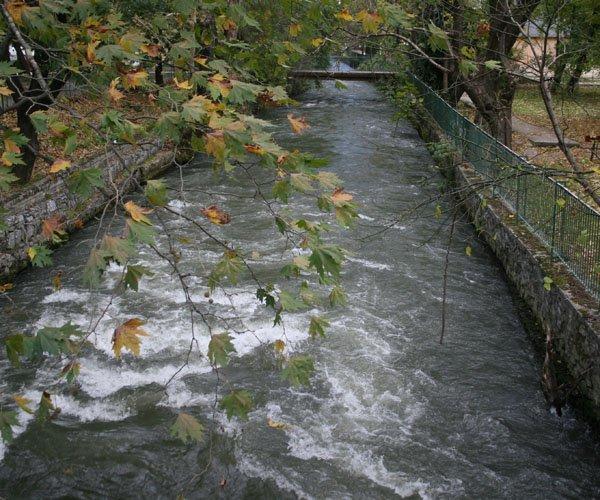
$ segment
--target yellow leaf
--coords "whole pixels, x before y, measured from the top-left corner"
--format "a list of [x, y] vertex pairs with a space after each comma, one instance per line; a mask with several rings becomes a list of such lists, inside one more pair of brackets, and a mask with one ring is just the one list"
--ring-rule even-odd
[[52, 279], [53, 288], [56, 292], [62, 288], [62, 272], [59, 272], [53, 276]]
[[192, 84], [187, 80], [181, 82], [180, 83], [176, 77], [175, 76], [174, 81], [175, 85], [180, 89], [187, 90], [189, 90], [193, 88], [193, 84]]
[[150, 209], [143, 208], [139, 206], [132, 201], [130, 201], [124, 204], [125, 209], [129, 214], [134, 221], [144, 223], [148, 225], [152, 225], [152, 222], [145, 216], [153, 211]]
[[285, 348], [285, 344], [283, 340], [279, 339], [274, 342], [274, 348], [277, 353], [281, 353], [283, 352]]
[[14, 93], [13, 92], [13, 91], [9, 89], [10, 88], [4, 86], [0, 86], [0, 95], [5, 96], [9, 96]]
[[472, 250], [471, 246], [466, 246], [465, 251], [465, 252], [467, 256], [471, 256], [472, 254]]
[[100, 43], [99, 39], [88, 43], [86, 50], [86, 59], [89, 63], [93, 63], [95, 61], [96, 57], [96, 48]]
[[6, 283], [2, 285], [0, 285], [0, 293], [4, 293], [14, 288], [14, 285], [11, 283]]
[[139, 356], [141, 344], [140, 337], [150, 335], [140, 327], [145, 323], [141, 319], [134, 318], [127, 321], [115, 329], [112, 339], [113, 349], [116, 358], [120, 359], [122, 349], [128, 349], [134, 356]]
[[289, 427], [287, 424], [280, 422], [275, 421], [268, 417], [267, 420], [267, 426], [271, 428], [283, 430], [288, 428]]
[[301, 134], [305, 130], [310, 127], [304, 117], [299, 117], [297, 118], [292, 115], [294, 114], [287, 114], [287, 118], [291, 125], [293, 132], [297, 134]]
[[325, 40], [322, 38], [318, 37], [311, 40], [311, 44], [316, 48], [317, 48], [324, 44]]
[[27, 254], [31, 262], [32, 261], [36, 258], [37, 252], [34, 247], [30, 247], [27, 251]]
[[21, 0], [9, 0], [6, 4], [6, 8], [11, 16], [14, 20], [16, 24], [22, 24], [23, 20], [22, 18], [24, 13], [30, 8], [25, 1]]
[[13, 399], [19, 408], [27, 413], [31, 414], [35, 413], [33, 411], [29, 406], [30, 403], [32, 403], [32, 400], [20, 395], [13, 395]]
[[293, 37], [297, 37], [300, 33], [302, 29], [301, 25], [297, 23], [293, 24], [291, 24], [288, 29], [289, 30], [289, 34]]
[[117, 78], [112, 80], [109, 88], [108, 92], [110, 99], [116, 102], [117, 102], [124, 97], [124, 93], [118, 90], [116, 87], [119, 81], [119, 78]]
[[71, 167], [71, 162], [67, 160], [62, 159], [58, 159], [54, 161], [49, 170], [50, 173], [56, 173], [67, 169]]
[[223, 225], [228, 224], [231, 220], [231, 216], [227, 213], [218, 208], [215, 204], [208, 207], [201, 209], [201, 213], [211, 222], [217, 225]]
[[363, 26], [363, 30], [368, 33], [376, 33], [379, 27], [383, 21], [382, 17], [376, 12], [370, 12], [363, 10], [356, 15], [356, 19], [361, 22]]
[[222, 161], [224, 158], [225, 150], [226, 146], [223, 131], [217, 131], [206, 134], [204, 137], [205, 139], [205, 150], [207, 154], [211, 155], [217, 159]]
[[13, 162], [9, 154], [10, 152], [5, 150], [0, 158], [0, 160], [4, 166], [9, 167], [13, 166]]
[[343, 204], [349, 202], [353, 199], [353, 196], [345, 191], [344, 190], [343, 188], [339, 187], [334, 190], [331, 199], [334, 204], [337, 205]]
[[125, 89], [129, 89], [141, 86], [148, 77], [148, 73], [143, 70], [138, 70], [127, 73], [122, 77], [122, 81]]
[[208, 59], [204, 57], [195, 57], [194, 60], [197, 64], [204, 66], [206, 63]]
[[336, 17], [341, 20], [348, 22], [353, 20], [353, 16], [352, 15], [349, 11], [348, 9], [343, 9], [343, 10], [336, 14]]

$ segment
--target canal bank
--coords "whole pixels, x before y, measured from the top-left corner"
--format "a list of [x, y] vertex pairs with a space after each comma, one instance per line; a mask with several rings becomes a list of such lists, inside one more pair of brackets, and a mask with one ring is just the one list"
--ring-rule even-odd
[[[598, 302], [569, 271], [566, 267], [550, 254], [548, 250], [494, 193], [493, 189], [457, 151], [452, 148], [447, 154], [438, 157], [442, 172], [451, 179], [461, 208], [465, 210], [478, 232], [497, 256], [520, 298], [524, 300], [540, 326], [539, 332], [542, 337], [535, 340], [536, 344], [543, 345], [544, 359], [542, 383], [549, 402], [558, 407], [570, 402], [596, 427], [600, 426], [600, 308]], [[424, 140], [434, 143], [449, 144], [449, 139], [423, 106], [415, 104], [410, 119]]]

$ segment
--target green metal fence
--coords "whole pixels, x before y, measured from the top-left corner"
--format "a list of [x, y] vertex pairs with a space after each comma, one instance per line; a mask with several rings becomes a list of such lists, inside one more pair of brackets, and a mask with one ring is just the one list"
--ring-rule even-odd
[[449, 105], [431, 88], [415, 76], [409, 73], [409, 78], [421, 94], [423, 104], [453, 144], [474, 167], [495, 195], [501, 198], [515, 214], [548, 248], [553, 256], [564, 263], [594, 297], [600, 300], [600, 214], [559, 182], [551, 178], [541, 169], [531, 164], [488, 134]]

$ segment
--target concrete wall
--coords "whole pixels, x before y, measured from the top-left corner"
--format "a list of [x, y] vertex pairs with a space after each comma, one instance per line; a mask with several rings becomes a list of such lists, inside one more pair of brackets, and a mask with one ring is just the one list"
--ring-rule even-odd
[[[481, 236], [499, 259], [515, 289], [528, 306], [543, 330], [543, 337], [540, 341], [545, 342], [547, 334], [551, 335], [554, 357], [551, 361], [551, 367], [559, 382], [565, 384], [561, 393], [579, 407], [591, 421], [600, 427], [600, 305], [562, 264], [554, 260], [541, 242], [516, 220], [513, 213], [498, 199], [491, 198], [491, 192], [483, 193], [469, 186], [481, 179], [471, 166], [456, 155], [448, 164], [456, 186], [461, 194], [461, 202]], [[445, 138], [442, 132], [424, 110], [417, 110], [414, 123], [425, 140], [438, 141]], [[544, 288], [544, 276], [551, 276], [555, 282], [549, 291]], [[482, 202], [484, 197], [488, 200], [485, 206]]]
[[[0, 197], [0, 206], [9, 212], [5, 217], [8, 230], [0, 234], [0, 284], [14, 274], [28, 265], [27, 249], [32, 246], [44, 243], [44, 238], [41, 233], [43, 220], [58, 214], [65, 219], [65, 230], [74, 231], [77, 221], [85, 222], [97, 214], [111, 197], [114, 190], [110, 186], [114, 183], [123, 193], [132, 190], [135, 186], [135, 180], [151, 177], [166, 169], [172, 163], [173, 155], [171, 151], [163, 150], [158, 142], [138, 146], [127, 146], [119, 148], [119, 155], [123, 161], [121, 163], [113, 151], [90, 161], [54, 175], [49, 175], [14, 192]], [[98, 166], [103, 171], [106, 188], [97, 190], [90, 199], [84, 200], [68, 191], [67, 178], [76, 170]]]

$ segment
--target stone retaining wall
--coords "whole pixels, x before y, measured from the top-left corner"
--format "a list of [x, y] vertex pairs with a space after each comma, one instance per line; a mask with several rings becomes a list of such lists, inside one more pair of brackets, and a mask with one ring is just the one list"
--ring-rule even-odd
[[[555, 357], [552, 361], [553, 369], [559, 381], [565, 383], [562, 392], [581, 409], [591, 421], [600, 427], [600, 306], [565, 266], [553, 259], [544, 245], [523, 226], [500, 200], [491, 196], [491, 192], [484, 193], [470, 186], [475, 182], [480, 182], [481, 178], [470, 165], [456, 155], [448, 164], [455, 185], [461, 193], [460, 200], [481, 236], [499, 259], [515, 289], [528, 306], [541, 326], [544, 337], [541, 341], [545, 343], [546, 337], [550, 333]], [[444, 140], [444, 133], [424, 110], [417, 110], [415, 114], [414, 124], [424, 139], [430, 141]], [[544, 286], [545, 276], [553, 277], [554, 283], [548, 291]], [[485, 196], [487, 203], [482, 203]]]
[[[111, 185], [116, 185], [122, 193], [134, 189], [136, 181], [154, 176], [166, 169], [173, 162], [173, 152], [161, 148], [161, 144], [157, 141], [149, 144], [121, 147], [117, 153], [111, 152], [100, 156], [93, 160], [56, 174], [47, 176], [16, 191], [0, 197], [0, 206], [8, 212], [5, 218], [8, 229], [0, 234], [0, 284], [28, 265], [27, 251], [29, 247], [44, 243], [44, 238], [41, 233], [43, 221], [55, 215], [63, 217], [65, 221], [65, 231], [72, 232], [78, 223], [87, 221], [99, 212], [110, 199], [114, 190]], [[78, 196], [70, 192], [67, 186], [67, 179], [76, 169], [98, 167], [103, 171], [106, 188], [97, 190], [90, 199], [83, 200]]]

